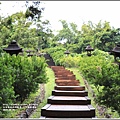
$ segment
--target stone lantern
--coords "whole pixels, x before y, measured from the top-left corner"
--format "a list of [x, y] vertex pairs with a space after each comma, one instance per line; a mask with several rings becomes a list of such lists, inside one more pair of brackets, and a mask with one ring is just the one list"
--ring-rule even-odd
[[11, 55], [15, 54], [18, 55], [20, 51], [21, 52], [22, 52], [22, 48], [20, 48], [15, 40], [14, 40], [7, 46], [9, 47], [2, 49]]
[[70, 54], [69, 50], [67, 50], [63, 53], [67, 55], [66, 56]]
[[114, 57], [115, 62], [119, 65], [119, 70], [120, 68], [120, 61], [117, 60], [117, 57], [120, 58], [120, 44], [117, 44], [113, 49], [111, 52], [111, 53]]
[[89, 44], [85, 49], [87, 51], [87, 55], [89, 56], [93, 55], [91, 53], [91, 51], [95, 51], [94, 50]]
[[36, 51], [32, 50], [26, 50], [27, 54], [28, 52], [27, 56], [29, 57], [35, 55], [34, 52]]

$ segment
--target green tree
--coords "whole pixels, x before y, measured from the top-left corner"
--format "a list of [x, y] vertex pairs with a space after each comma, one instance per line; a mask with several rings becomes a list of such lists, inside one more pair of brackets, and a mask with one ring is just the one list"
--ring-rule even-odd
[[[27, 21], [23, 12], [18, 12], [20, 13], [11, 14], [13, 15], [9, 16], [6, 18], [1, 19], [1, 24], [3, 25], [0, 25], [1, 30], [0, 35], [1, 35], [0, 42], [1, 46], [4, 45], [8, 46], [7, 45], [11, 42], [10, 41], [15, 40], [22, 46], [20, 47], [26, 48], [30, 48], [28, 49], [34, 48], [32, 49], [40, 48], [45, 49], [43, 48], [49, 47], [49, 43], [52, 36], [53, 36], [52, 31], [50, 28], [50, 24], [48, 20], [44, 21], [40, 21], [38, 24], [34, 26], [32, 21]], [[36, 26], [38, 25], [39, 24], [40, 27], [38, 27], [38, 30]]]
[[44, 10], [45, 9], [41, 7], [41, 2], [39, 1], [32, 1], [32, 5], [30, 1], [26, 1], [26, 5], [27, 11], [26, 9], [25, 17], [29, 19], [34, 21], [38, 20], [41, 16], [41, 14]]
[[37, 32], [38, 38], [37, 36], [38, 42], [38, 47], [39, 49], [43, 49], [51, 47], [50, 44], [51, 44], [50, 41], [51, 43], [51, 38], [54, 36], [51, 29], [50, 30], [50, 26], [51, 26], [49, 21], [47, 20], [39, 22], [36, 23], [37, 28]]
[[69, 43], [67, 44], [71, 44], [75, 43], [75, 37], [77, 33], [76, 34], [77, 28], [76, 24], [72, 23], [68, 24], [65, 20], [60, 20], [60, 21], [62, 25], [63, 29], [59, 31], [59, 33], [55, 36], [57, 37], [55, 37], [57, 41], [61, 41], [66, 39], [66, 44]]
[[58, 31], [58, 33], [53, 39], [58, 42], [61, 42], [66, 41], [63, 43], [63, 47], [67, 47], [65, 48], [72, 50], [70, 51], [80, 53], [81, 51], [82, 42], [81, 41], [80, 31], [78, 31], [77, 25], [74, 23], [68, 23], [64, 20], [60, 20], [61, 23], [63, 28], [62, 30]]

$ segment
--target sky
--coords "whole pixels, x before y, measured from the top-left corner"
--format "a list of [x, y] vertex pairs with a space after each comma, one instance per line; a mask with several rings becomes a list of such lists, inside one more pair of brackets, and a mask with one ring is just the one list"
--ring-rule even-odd
[[[46, 19], [50, 21], [52, 28], [54, 31], [62, 29], [62, 26], [59, 20], [66, 20], [68, 23], [73, 22], [76, 24], [77, 24], [78, 28], [80, 29], [83, 23], [87, 23], [88, 21], [92, 21], [92, 23], [97, 24], [100, 20], [110, 22], [111, 27], [120, 28], [120, 1], [42, 1], [42, 6], [46, 8], [45, 9], [42, 15], [43, 15], [43, 19]], [[11, 14], [20, 11], [24, 11], [25, 9], [25, 1], [1, 1], [2, 3], [0, 6], [0, 10], [1, 8], [0, 14], [4, 13], [2, 14], [4, 15]]]

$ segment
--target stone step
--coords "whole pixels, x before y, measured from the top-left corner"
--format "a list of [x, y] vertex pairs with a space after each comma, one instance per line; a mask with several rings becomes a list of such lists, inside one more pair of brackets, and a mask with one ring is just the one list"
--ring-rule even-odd
[[55, 86], [54, 89], [57, 90], [72, 91], [80, 91], [85, 90], [85, 86]]
[[55, 74], [56, 77], [65, 77], [72, 76], [76, 76], [73, 74], [66, 74], [62, 73], [64, 74], [60, 73], [62, 74]]
[[87, 97], [81, 97], [67, 96], [51, 96], [48, 98], [48, 102], [46, 103], [51, 104], [64, 105], [90, 105], [91, 104], [91, 100], [86, 96]]
[[75, 80], [77, 79], [73, 76], [57, 76], [56, 75], [55, 80], [63, 80], [61, 79], [65, 80], [69, 80], [72, 79], [70, 80]]
[[61, 70], [66, 68], [63, 66], [52, 66], [52, 69], [55, 70]]
[[56, 82], [56, 85], [59, 86], [79, 86], [80, 84], [80, 83], [76, 81], [77, 82], [72, 81], [74, 82]]
[[61, 86], [73, 86], [80, 85], [80, 81], [78, 80], [55, 80], [56, 85]]
[[59, 68], [55, 68], [51, 67], [54, 72], [60, 71], [64, 71], [66, 69], [63, 67]]
[[41, 110], [41, 116], [48, 118], [91, 118], [95, 117], [95, 107], [94, 109], [92, 105], [56, 105], [48, 104], [44, 106]]
[[75, 80], [67, 79], [68, 80], [64, 79], [56, 79], [55, 82], [56, 84], [56, 82], [59, 83], [57, 82], [62, 83], [67, 83], [71, 82], [80, 83], [80, 81], [79, 80]]
[[54, 74], [60, 74], [58, 75], [63, 74], [73, 74], [73, 72], [71, 71], [62, 70], [60, 71], [55, 71]]
[[60, 77], [55, 77], [55, 80], [75, 80], [77, 79], [73, 76], [67, 76], [69, 77], [66, 76], [62, 77], [64, 76]]
[[91, 100], [92, 99], [88, 98], [88, 91], [85, 90], [85, 86], [80, 86], [80, 81], [75, 78], [76, 76], [70, 70], [66, 70], [63, 66], [51, 66], [51, 67], [53, 71], [55, 76], [55, 80], [56, 86], [55, 86], [53, 91], [52, 92], [52, 96], [51, 96], [47, 99], [47, 103], [41, 110], [41, 118], [47, 119], [54, 118], [95, 118], [95, 109], [91, 104]]
[[51, 68], [56, 70], [59, 69], [65, 69], [65, 67], [63, 66], [51, 66]]
[[75, 78], [75, 75], [73, 74], [55, 74], [56, 77], [69, 77], [74, 76]]
[[52, 70], [55, 72], [61, 71], [65, 71], [65, 68], [63, 67], [61, 68], [53, 68]]
[[67, 69], [64, 67], [59, 67], [55, 68], [54, 66], [53, 70], [55, 70], [59, 72], [60, 71], [71, 71], [72, 73], [72, 71]]
[[74, 75], [63, 75], [65, 76], [61, 75], [55, 75], [55, 78], [58, 79], [76, 79], [76, 76]]
[[55, 74], [56, 73], [65, 73], [63, 72], [73, 74], [73, 71], [69, 70], [67, 70], [64, 68], [60, 69], [57, 69], [53, 70]]
[[78, 96], [83, 97], [88, 96], [88, 92], [84, 90], [85, 91], [65, 91], [57, 90], [53, 90], [52, 93], [53, 96]]

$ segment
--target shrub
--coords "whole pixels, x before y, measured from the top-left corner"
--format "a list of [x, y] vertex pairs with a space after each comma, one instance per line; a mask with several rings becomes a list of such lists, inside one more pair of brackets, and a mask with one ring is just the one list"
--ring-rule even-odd
[[[100, 104], [102, 104], [115, 110], [120, 114], [119, 104], [120, 102], [120, 97], [119, 92], [115, 92], [120, 90], [119, 86], [120, 84], [120, 71], [118, 65], [112, 62], [114, 60], [107, 59], [106, 60], [106, 56], [100, 56], [96, 55], [98, 56], [84, 57], [80, 60], [80, 65], [79, 69], [80, 71], [83, 75], [88, 81], [90, 83], [94, 84], [98, 91], [96, 94], [96, 101]], [[107, 57], [108, 59], [109, 57], [109, 56]]]
[[40, 83], [46, 83], [48, 79], [46, 75], [46, 69], [47, 65], [45, 59], [42, 57], [33, 56], [33, 57], [16, 56], [14, 55], [10, 56], [9, 54], [5, 54], [0, 57], [0, 109], [1, 113], [2, 113], [0, 117], [4, 116], [4, 112], [5, 113], [2, 109], [2, 105], [5, 104], [10, 104], [15, 102], [15, 100], [19, 100], [22, 102], [25, 98], [29, 96], [31, 92], [36, 92]]

